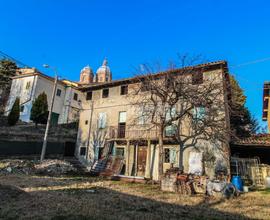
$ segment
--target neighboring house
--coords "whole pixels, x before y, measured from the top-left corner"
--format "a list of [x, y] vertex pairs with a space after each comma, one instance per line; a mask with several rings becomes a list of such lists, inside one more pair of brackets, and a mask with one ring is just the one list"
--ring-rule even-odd
[[[7, 103], [6, 108], [5, 114], [7, 115], [11, 109], [16, 98], [16, 97], [20, 97], [20, 120], [26, 122], [30, 122], [30, 117], [32, 105], [34, 100], [43, 92], [45, 92], [47, 96], [48, 104], [50, 106], [52, 94], [54, 83], [54, 78], [46, 75], [38, 71], [34, 68], [22, 68], [17, 71], [20, 71], [20, 74], [12, 78], [12, 83], [9, 98]], [[77, 88], [77, 84], [66, 80], [60, 80], [57, 84], [55, 99], [52, 114], [52, 123], [57, 124], [57, 123], [61, 124], [76, 121], [79, 119], [80, 102], [82, 94]]]
[[264, 83], [263, 96], [263, 115], [262, 117], [263, 121], [267, 121], [268, 125], [268, 130], [270, 133], [270, 82], [266, 82]]
[[[97, 71], [96, 76], [94, 76], [92, 69], [88, 66], [83, 68], [80, 73], [80, 82], [74, 82], [67, 80], [58, 80], [52, 115], [52, 122], [55, 124], [63, 124], [78, 121], [80, 113], [82, 99], [85, 100], [86, 93], [82, 93], [80, 89], [87, 85], [107, 82], [111, 80], [111, 73], [110, 69], [107, 65], [107, 60], [105, 59]], [[8, 115], [15, 101], [16, 97], [20, 97], [20, 120], [26, 122], [30, 122], [31, 109], [34, 100], [43, 92], [45, 92], [47, 96], [48, 104], [50, 107], [54, 83], [54, 78], [46, 75], [33, 68], [19, 68], [17, 71], [17, 76], [13, 77], [8, 101], [5, 110], [5, 114]]]
[[[134, 78], [113, 81], [110, 70], [107, 67], [107, 63], [105, 62], [96, 77], [98, 81], [88, 85], [81, 86], [79, 90], [83, 93], [82, 106], [80, 114], [79, 127], [76, 151], [76, 157], [84, 164], [91, 166], [97, 161], [106, 150], [106, 146], [113, 146], [112, 154], [123, 156], [125, 165], [124, 175], [129, 176], [134, 176], [158, 179], [158, 149], [157, 145], [158, 141], [157, 132], [155, 128], [148, 131], [144, 129], [145, 124], [143, 117], [136, 129], [131, 125], [135, 118], [139, 117], [140, 112], [131, 105], [127, 97], [134, 84]], [[229, 126], [228, 99], [227, 89], [228, 77], [227, 63], [224, 61], [202, 64], [197, 67], [202, 70], [203, 78], [207, 74], [218, 76], [224, 86], [221, 96], [225, 99], [225, 103], [221, 110], [221, 114], [224, 114], [226, 119], [225, 126]], [[164, 142], [164, 172], [173, 165], [178, 166], [178, 155], [179, 153], [177, 144], [168, 138]], [[184, 151], [184, 162], [185, 172], [188, 172], [190, 150]], [[228, 148], [229, 143], [225, 143], [224, 147]], [[217, 159], [220, 155], [215, 155]]]

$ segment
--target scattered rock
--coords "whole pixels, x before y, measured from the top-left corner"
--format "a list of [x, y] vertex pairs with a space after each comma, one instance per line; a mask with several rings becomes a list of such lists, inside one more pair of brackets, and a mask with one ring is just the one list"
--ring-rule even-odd
[[37, 161], [25, 160], [0, 160], [0, 174], [30, 174], [34, 174], [55, 175], [59, 175], [77, 172], [77, 169], [70, 164], [69, 162], [61, 160], [44, 160], [41, 164]]

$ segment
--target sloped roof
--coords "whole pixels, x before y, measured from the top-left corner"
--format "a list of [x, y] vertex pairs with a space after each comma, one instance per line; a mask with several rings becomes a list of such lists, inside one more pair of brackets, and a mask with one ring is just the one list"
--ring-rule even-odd
[[256, 134], [258, 135], [253, 135], [250, 137], [237, 140], [233, 142], [233, 144], [238, 145], [242, 145], [265, 146], [269, 146], [270, 148], [270, 134]]
[[[111, 82], [93, 83], [85, 85], [82, 85], [78, 88], [84, 91], [90, 89], [88, 90], [94, 89], [98, 89], [102, 87], [108, 87], [116, 85], [127, 84], [134, 81], [138, 76], [134, 76], [136, 77], [132, 77], [115, 80], [109, 81]], [[225, 68], [227, 68], [227, 62], [223, 60], [220, 61], [210, 62], [193, 66], [188, 66], [183, 68], [173, 69], [167, 71], [159, 72], [154, 75], [158, 76], [156, 77], [164, 75], [162, 74], [174, 73], [184, 69], [193, 69], [208, 68], [206, 69], [216, 68], [221, 65]]]

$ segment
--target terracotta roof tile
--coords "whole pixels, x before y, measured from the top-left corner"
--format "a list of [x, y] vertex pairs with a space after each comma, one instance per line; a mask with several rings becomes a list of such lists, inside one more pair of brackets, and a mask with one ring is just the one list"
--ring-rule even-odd
[[233, 142], [233, 144], [240, 145], [255, 145], [270, 146], [270, 134], [258, 134], [256, 135], [252, 135], [252, 136], [247, 138], [239, 139]]

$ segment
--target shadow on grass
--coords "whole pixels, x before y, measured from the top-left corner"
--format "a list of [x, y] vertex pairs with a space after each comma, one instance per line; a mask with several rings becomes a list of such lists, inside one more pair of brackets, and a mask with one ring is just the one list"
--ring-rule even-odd
[[[194, 205], [183, 205], [173, 204], [133, 195], [128, 194], [102, 187], [88, 187], [90, 188], [78, 189], [74, 188], [70, 189], [53, 190], [37, 193], [36, 198], [34, 193], [31, 198], [21, 202], [16, 200], [12, 201], [12, 207], [7, 206], [3, 208], [0, 207], [0, 218], [2, 217], [6, 219], [22, 219], [31, 217], [31, 219], [44, 219], [44, 218], [56, 220], [69, 219], [67, 220], [80, 219], [156, 219], [228, 219], [249, 219], [241, 215], [218, 210], [202, 204]], [[50, 197], [46, 196], [50, 193]], [[11, 212], [7, 209], [10, 208]]]

